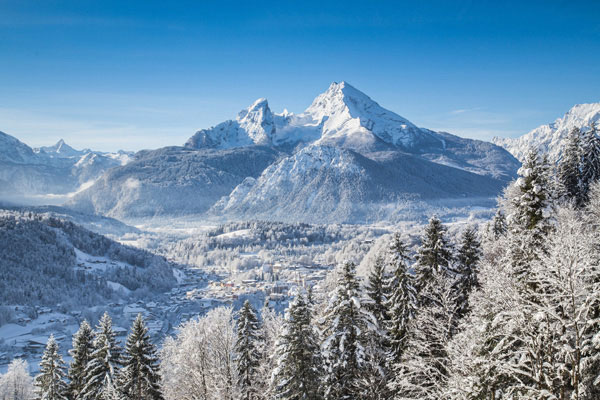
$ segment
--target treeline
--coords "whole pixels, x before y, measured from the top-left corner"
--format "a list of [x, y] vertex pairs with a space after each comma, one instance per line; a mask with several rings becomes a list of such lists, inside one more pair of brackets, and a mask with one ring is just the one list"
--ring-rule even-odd
[[148, 331], [140, 314], [132, 325], [124, 350], [118, 345], [109, 315], [105, 313], [94, 331], [86, 321], [82, 322], [79, 329], [73, 336], [72, 348], [69, 353], [73, 359], [67, 367], [60, 353], [59, 347], [53, 336], [49, 338], [39, 366], [39, 373], [33, 380], [27, 370], [27, 363], [19, 359], [13, 360], [6, 374], [0, 376], [0, 398], [14, 400], [29, 400], [33, 399], [48, 400], [164, 400], [160, 385], [159, 364], [156, 350], [149, 337]]
[[[343, 225], [314, 225], [298, 223], [294, 224], [260, 221], [243, 222], [229, 223], [194, 237], [168, 244], [159, 249], [160, 253], [178, 262], [199, 267], [217, 267], [238, 270], [243, 270], [252, 260], [244, 260], [243, 254], [254, 253], [263, 262], [272, 263], [282, 260], [308, 261], [317, 260], [323, 263], [331, 264], [343, 258], [355, 258], [357, 254], [365, 252], [352, 247], [359, 246], [361, 242], [368, 240], [372, 241], [388, 231], [382, 229]], [[230, 235], [220, 236], [234, 232], [240, 232], [240, 236]]]

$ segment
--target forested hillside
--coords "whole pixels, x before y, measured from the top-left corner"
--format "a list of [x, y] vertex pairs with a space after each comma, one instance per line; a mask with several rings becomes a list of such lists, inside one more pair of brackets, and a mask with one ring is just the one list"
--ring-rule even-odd
[[73, 223], [52, 216], [26, 212], [0, 211], [0, 262], [2, 266], [2, 273], [0, 277], [0, 304], [41, 305], [50, 306], [60, 303], [68, 308], [69, 304], [80, 306], [97, 305], [108, 299], [119, 298], [119, 294], [109, 287], [108, 282], [113, 282], [123, 286], [126, 290], [139, 295], [150, 292], [160, 292], [168, 290], [175, 284], [171, 265], [163, 258], [145, 251], [122, 245], [105, 237], [87, 230]]

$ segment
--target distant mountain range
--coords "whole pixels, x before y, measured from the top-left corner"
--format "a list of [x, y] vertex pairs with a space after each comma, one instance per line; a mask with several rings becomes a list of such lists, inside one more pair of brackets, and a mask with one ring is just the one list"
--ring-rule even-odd
[[36, 195], [64, 195], [78, 190], [87, 182], [95, 180], [109, 169], [127, 163], [132, 154], [127, 152], [106, 153], [89, 150], [76, 150], [66, 144], [62, 139], [53, 146], [37, 148], [32, 148], [12, 136], [0, 132], [0, 196], [5, 199]]
[[492, 139], [493, 143], [503, 147], [520, 160], [523, 160], [530, 148], [534, 148], [544, 153], [548, 153], [552, 160], [557, 160], [563, 148], [563, 142], [574, 128], [579, 128], [583, 131], [587, 131], [592, 123], [600, 124], [600, 103], [591, 103], [589, 104], [578, 104], [571, 108], [564, 116], [549, 124], [543, 125], [518, 138], [502, 138], [496, 137]]
[[137, 153], [130, 163], [108, 170], [89, 188], [75, 195], [68, 205], [81, 211], [125, 219], [175, 215], [198, 214], [221, 218], [258, 218], [314, 222], [358, 222], [380, 218], [382, 209], [417, 200], [422, 201], [496, 196], [515, 175], [520, 163], [505, 150], [491, 143], [463, 138], [418, 127], [399, 115], [385, 109], [350, 84], [334, 83], [301, 114], [272, 112], [266, 99], [259, 99], [232, 120], [198, 131], [181, 147], [170, 147]]

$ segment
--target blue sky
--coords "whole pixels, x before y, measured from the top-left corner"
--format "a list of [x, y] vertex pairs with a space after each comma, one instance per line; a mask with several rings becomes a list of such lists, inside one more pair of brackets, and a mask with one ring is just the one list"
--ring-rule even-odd
[[197, 130], [231, 118], [258, 97], [267, 97], [273, 110], [300, 112], [333, 81], [347, 81], [387, 108], [424, 127], [487, 140], [494, 136], [516, 136], [563, 115], [573, 104], [600, 101], [600, 1], [361, 1], [242, 1], [68, 1], [0, 1], [0, 129], [33, 146], [52, 144], [62, 137], [76, 148], [88, 147], [104, 150], [153, 148], [181, 144]]

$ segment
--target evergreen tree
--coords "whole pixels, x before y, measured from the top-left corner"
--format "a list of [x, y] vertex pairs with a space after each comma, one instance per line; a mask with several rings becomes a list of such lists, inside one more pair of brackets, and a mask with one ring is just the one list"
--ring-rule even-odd
[[86, 376], [86, 383], [80, 396], [82, 399], [90, 400], [100, 398], [105, 389], [111, 385], [115, 385], [119, 367], [122, 365], [121, 350], [117, 344], [116, 340], [116, 336], [112, 328], [112, 320], [106, 312], [102, 317], [96, 330], [96, 337], [94, 343], [94, 350], [85, 372]]
[[369, 344], [367, 351], [368, 366], [365, 369], [363, 386], [366, 390], [362, 393], [362, 398], [367, 399], [374, 399], [387, 398], [387, 384], [390, 377], [390, 371], [388, 367], [388, 361], [390, 350], [390, 343], [387, 330], [388, 325], [387, 294], [386, 282], [389, 280], [385, 272], [385, 265], [384, 258], [379, 255], [376, 259], [365, 286], [367, 300], [366, 307], [377, 322], [377, 330], [370, 331]]
[[387, 302], [385, 290], [385, 282], [386, 278], [384, 261], [382, 257], [377, 257], [371, 271], [368, 276], [368, 280], [365, 286], [366, 295], [372, 301], [368, 304], [368, 308], [376, 319], [381, 327], [385, 326], [387, 323], [387, 312], [385, 304]]
[[407, 263], [409, 259], [406, 247], [398, 235], [395, 235], [390, 245], [388, 256], [388, 263], [391, 273], [385, 283], [385, 290], [387, 294], [386, 308], [388, 315], [387, 329], [390, 342], [390, 356], [393, 363], [399, 361], [405, 349], [409, 329], [410, 325], [416, 314], [417, 306], [417, 295], [415, 287], [414, 277], [409, 271]]
[[115, 384], [108, 384], [102, 393], [100, 400], [129, 400], [129, 397], [126, 397], [117, 389]]
[[257, 369], [258, 371], [260, 357], [259, 348], [259, 336], [260, 328], [258, 319], [255, 311], [247, 299], [239, 312], [239, 317], [237, 323], [237, 339], [235, 349], [237, 355], [236, 364], [238, 375], [238, 382], [241, 393], [241, 397], [246, 400], [258, 399], [259, 395], [256, 391]]
[[393, 364], [394, 373], [394, 379], [390, 384], [390, 388], [394, 393], [394, 399], [435, 400], [444, 399], [443, 395], [449, 375], [450, 359], [446, 347], [455, 329], [456, 301], [449, 276], [443, 271], [434, 271], [432, 278], [428, 285], [429, 300], [427, 304], [419, 309], [412, 328], [409, 332], [406, 347], [400, 361]]
[[587, 201], [590, 188], [593, 183], [600, 179], [600, 138], [595, 123], [591, 122], [590, 131], [584, 132], [581, 145], [582, 148], [581, 153], [582, 160], [581, 169], [581, 197], [584, 203]]
[[123, 367], [119, 379], [119, 390], [124, 393], [127, 398], [133, 400], [162, 400], [163, 396], [161, 390], [158, 360], [155, 347], [151, 342], [142, 315], [139, 313], [132, 326], [131, 331], [127, 339]]
[[548, 165], [546, 157], [541, 159], [537, 151], [533, 150], [527, 154], [526, 159], [518, 172], [519, 176], [516, 182], [516, 186], [518, 190], [517, 195], [512, 200], [515, 213], [512, 217], [512, 221], [513, 225], [521, 230], [543, 230], [547, 228], [545, 223], [547, 219], [545, 213], [550, 201], [550, 194], [548, 190]]
[[463, 234], [460, 247], [456, 259], [455, 271], [457, 274], [453, 287], [457, 301], [457, 319], [461, 318], [468, 313], [468, 302], [470, 293], [475, 289], [479, 287], [478, 272], [478, 264], [481, 258], [481, 245], [477, 239], [475, 231], [469, 228]]
[[69, 382], [68, 390], [70, 399], [80, 399], [80, 396], [86, 383], [86, 369], [91, 359], [92, 352], [94, 351], [94, 332], [87, 321], [83, 321], [80, 325], [79, 330], [74, 334], [72, 344], [73, 348], [69, 352], [72, 358], [69, 368], [68, 374]]
[[36, 398], [40, 400], [67, 400], [67, 385], [64, 379], [66, 374], [65, 371], [65, 364], [59, 352], [59, 347], [52, 334], [48, 340], [40, 365], [40, 372], [34, 381], [37, 388], [37, 394]]
[[286, 314], [283, 331], [277, 342], [276, 353], [277, 360], [275, 369], [272, 376], [272, 385], [275, 399], [287, 400], [320, 399], [319, 389], [320, 371], [320, 351], [315, 333], [312, 326], [310, 305], [301, 293], [291, 303]]
[[493, 235], [496, 240], [501, 236], [505, 235], [507, 231], [507, 225], [506, 218], [504, 214], [499, 207], [493, 219], [492, 230]]
[[535, 284], [529, 280], [529, 272], [532, 262], [540, 257], [545, 251], [545, 239], [551, 228], [549, 217], [549, 211], [551, 203], [550, 194], [548, 190], [548, 166], [546, 158], [540, 158], [537, 151], [530, 151], [518, 172], [520, 177], [510, 189], [508, 194], [511, 210], [509, 244], [511, 255], [511, 264], [515, 274], [527, 288], [535, 292]]
[[581, 172], [582, 158], [581, 133], [579, 128], [575, 128], [569, 133], [560, 161], [559, 159], [557, 177], [559, 185], [559, 194], [568, 200], [572, 200], [577, 204], [581, 204]]
[[415, 267], [416, 277], [416, 286], [419, 297], [420, 304], [427, 304], [427, 295], [424, 291], [425, 287], [429, 285], [433, 278], [435, 273], [447, 273], [452, 259], [452, 251], [449, 243], [445, 235], [446, 229], [440, 220], [435, 216], [430, 219], [421, 242], [416, 258], [417, 262]]
[[338, 400], [362, 398], [364, 392], [363, 369], [369, 361], [367, 351], [373, 332], [378, 330], [377, 323], [374, 317], [365, 306], [365, 301], [361, 297], [354, 264], [347, 261], [343, 266], [338, 276], [337, 288], [324, 312], [323, 324], [324, 328], [324, 340], [322, 344], [322, 351], [325, 368], [323, 385], [325, 398]]

